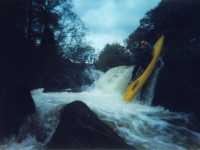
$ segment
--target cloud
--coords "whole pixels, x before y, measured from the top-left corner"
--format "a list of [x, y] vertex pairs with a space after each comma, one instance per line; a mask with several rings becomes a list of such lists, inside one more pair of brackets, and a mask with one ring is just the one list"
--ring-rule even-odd
[[161, 0], [74, 0], [75, 11], [81, 18], [85, 24], [88, 29], [89, 34], [88, 32], [87, 38], [91, 44], [93, 46], [98, 49], [102, 49], [105, 45], [106, 43], [110, 43], [115, 42], [123, 43], [123, 40], [128, 37], [129, 34], [134, 31], [139, 24], [139, 20], [145, 15], [145, 13], [157, 5], [160, 1]]

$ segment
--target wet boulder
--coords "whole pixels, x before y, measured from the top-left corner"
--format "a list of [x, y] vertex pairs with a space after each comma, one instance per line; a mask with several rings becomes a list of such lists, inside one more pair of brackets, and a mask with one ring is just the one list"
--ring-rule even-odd
[[[48, 144], [48, 148], [51, 149], [55, 149], [86, 148], [110, 148], [108, 149], [115, 148], [127, 149], [131, 147], [125, 143], [112, 129], [101, 121], [84, 103], [77, 101], [67, 105], [61, 110], [60, 121], [60, 122], [52, 138]], [[132, 146], [131, 149], [133, 149]]]
[[81, 86], [90, 84], [93, 82], [89, 78], [85, 73], [85, 70], [88, 68], [93, 67], [91, 66], [93, 65], [82, 62], [84, 63], [76, 63], [71, 61], [67, 59], [59, 58], [61, 59], [56, 61], [58, 62], [49, 66], [50, 67], [49, 70], [51, 70], [51, 73], [49, 73], [48, 69], [45, 73], [43, 81], [42, 80], [43, 84], [44, 92], [63, 91], [66, 89], [72, 89], [72, 91], [79, 91], [81, 90]]

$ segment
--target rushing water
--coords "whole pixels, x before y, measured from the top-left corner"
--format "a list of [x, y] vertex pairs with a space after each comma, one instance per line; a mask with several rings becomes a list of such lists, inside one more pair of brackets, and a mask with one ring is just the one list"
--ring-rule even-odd
[[181, 113], [177, 113], [171, 112], [161, 107], [155, 107], [151, 106], [152, 98], [153, 100], [154, 89], [159, 70], [155, 71], [152, 77], [144, 91], [145, 93], [144, 99], [139, 99], [139, 93], [135, 100], [131, 103], [125, 103], [122, 99], [123, 94], [126, 89], [128, 84], [130, 81], [132, 72], [134, 68], [132, 67], [122, 66], [111, 69], [94, 82], [94, 84], [84, 91], [79, 93], [67, 92], [63, 92], [45, 93], [41, 90], [34, 90], [32, 93], [37, 109], [37, 119], [45, 134], [43, 142], [39, 142], [35, 139], [37, 132], [28, 137], [18, 145], [13, 138], [3, 145], [5, 149], [12, 150], [16, 149], [31, 150], [41, 148], [51, 137], [58, 122], [57, 118], [59, 109], [63, 106], [76, 100], [84, 101], [99, 117], [103, 121], [114, 129], [128, 144], [133, 145], [139, 150], [196, 150], [200, 149], [200, 134], [185, 127], [189, 121], [189, 115]]

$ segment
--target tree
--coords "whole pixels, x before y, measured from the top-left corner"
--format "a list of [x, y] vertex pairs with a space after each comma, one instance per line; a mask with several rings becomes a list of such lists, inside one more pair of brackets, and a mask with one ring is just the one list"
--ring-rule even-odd
[[100, 53], [98, 61], [96, 63], [97, 68], [102, 70], [105, 71], [108, 69], [121, 65], [129, 65], [131, 64], [130, 53], [126, 48], [117, 43], [113, 43], [115, 44], [107, 44], [104, 48], [102, 52]]
[[200, 4], [199, 0], [162, 0], [158, 6], [147, 13], [145, 17], [141, 20], [140, 25], [129, 37], [127, 41], [127, 47], [131, 50], [133, 43], [142, 40], [146, 40], [153, 44], [158, 37], [162, 34], [166, 35], [165, 36], [165, 42], [163, 51], [164, 55], [163, 57], [165, 64], [158, 79], [157, 85], [155, 93], [154, 104], [162, 105], [174, 111], [181, 111], [194, 112], [200, 117], [199, 104], [198, 100], [200, 97], [200, 79], [199, 81], [200, 72], [198, 69], [200, 66], [200, 50], [199, 52], [200, 47], [199, 42], [200, 44], [200, 22], [199, 18], [200, 10]]
[[[0, 28], [0, 48], [1, 46], [0, 55], [0, 67], [2, 71], [0, 75], [0, 134], [0, 139], [8, 136], [12, 134], [17, 134], [20, 127], [28, 116], [35, 112], [35, 108], [34, 103], [30, 93], [31, 89], [45, 86], [48, 81], [53, 79], [55, 75], [64, 73], [63, 69], [68, 64], [62, 56], [64, 52], [63, 50], [65, 41], [76, 41], [81, 40], [79, 29], [81, 29], [81, 25], [79, 26], [78, 16], [72, 11], [72, 4], [71, 0], [15, 0], [11, 1], [5, 0], [0, 0], [0, 17], [1, 21]], [[70, 35], [70, 40], [66, 37]]]
[[65, 59], [75, 59], [74, 55], [76, 52], [77, 47], [79, 47], [84, 42], [82, 42], [84, 34], [84, 26], [80, 19], [73, 11], [72, 0], [29, 0], [28, 8], [27, 31], [27, 36], [31, 42], [34, 48], [34, 50], [32, 54], [33, 58], [37, 58], [37, 61], [35, 62], [34, 69], [37, 74], [35, 75], [38, 81], [40, 79], [40, 86], [44, 87], [45, 82], [52, 79], [56, 74], [60, 74], [64, 73], [64, 68], [67, 66], [63, 63]]
[[11, 1], [3, 0], [0, 3], [0, 18], [2, 23], [0, 25], [0, 34], [1, 32], [0, 41], [1, 41], [0, 46], [0, 67], [2, 70], [0, 76], [0, 83], [1, 81], [0, 90], [0, 139], [7, 137], [18, 132], [21, 125], [29, 115], [31, 115], [35, 110], [34, 103], [31, 97], [30, 92], [30, 83], [33, 78], [32, 73], [33, 60], [31, 54], [33, 51], [30, 41], [29, 41], [26, 33], [27, 25], [27, 17], [28, 15], [26, 10], [27, 4], [25, 0], [15, 0]]

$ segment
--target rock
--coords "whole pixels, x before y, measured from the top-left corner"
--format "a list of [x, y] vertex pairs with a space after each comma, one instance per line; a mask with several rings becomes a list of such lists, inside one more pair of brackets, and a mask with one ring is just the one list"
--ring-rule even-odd
[[65, 106], [61, 111], [60, 122], [54, 134], [47, 147], [50, 149], [54, 149], [83, 148], [119, 148], [124, 149], [129, 148], [133, 149], [124, 142], [113, 130], [101, 121], [98, 118], [84, 103], [77, 101]]
[[[52, 68], [54, 69], [52, 73], [49, 74], [47, 71], [47, 73], [44, 77], [44, 85], [43, 83], [44, 92], [62, 91], [66, 89], [72, 89], [72, 91], [80, 91], [81, 87], [81, 86], [91, 84], [92, 82], [89, 78], [89, 77], [85, 75], [84, 71], [88, 68], [92, 66], [90, 64], [82, 63], [74, 63], [69, 60], [60, 58], [62, 60], [58, 60], [58, 64], [52, 64], [51, 67]], [[58, 66], [62, 66], [60, 68], [56, 67]]]
[[0, 140], [1, 140], [10, 136], [14, 134], [17, 134], [22, 124], [24, 123], [25, 119], [35, 111], [35, 106], [31, 96], [30, 91], [26, 88], [21, 87], [23, 86], [8, 86], [10, 87], [5, 87], [0, 89]]
[[196, 68], [199, 68], [200, 66], [194, 62], [183, 62], [181, 63], [171, 64], [166, 64], [166, 65], [161, 72], [160, 76], [157, 83], [154, 101], [153, 102], [154, 105], [160, 105], [165, 107], [173, 111], [193, 113], [200, 119], [199, 103], [198, 100], [200, 97], [200, 93], [199, 80], [200, 72], [196, 71], [195, 67]]

